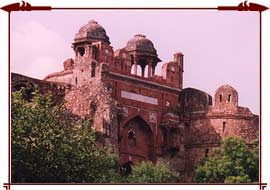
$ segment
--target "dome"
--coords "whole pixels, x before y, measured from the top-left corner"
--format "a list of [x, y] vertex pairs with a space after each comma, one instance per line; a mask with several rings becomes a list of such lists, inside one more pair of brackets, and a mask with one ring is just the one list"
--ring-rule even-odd
[[234, 94], [238, 94], [236, 90], [236, 88], [235, 90], [232, 86], [228, 85], [223, 85], [219, 87], [216, 91], [216, 93], [223, 92], [229, 92]]
[[144, 51], [153, 55], [157, 55], [156, 50], [154, 47], [153, 43], [148, 39], [147, 39], [145, 35], [138, 34], [133, 37], [133, 38], [128, 41], [125, 48], [128, 50], [126, 51]]
[[85, 25], [80, 28], [78, 33], [75, 36], [75, 42], [78, 42], [86, 40], [93, 42], [98, 41], [102, 41], [110, 44], [109, 38], [106, 33], [105, 29], [94, 20], [92, 20], [88, 22], [89, 23]]
[[238, 105], [238, 92], [232, 86], [228, 85], [222, 85], [216, 90], [215, 95], [215, 106], [219, 106], [224, 107], [232, 106], [237, 107]]

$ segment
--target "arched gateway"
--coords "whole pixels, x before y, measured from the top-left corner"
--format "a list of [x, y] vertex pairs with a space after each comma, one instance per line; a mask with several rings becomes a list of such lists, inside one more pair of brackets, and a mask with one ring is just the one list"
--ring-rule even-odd
[[120, 160], [121, 164], [123, 164], [131, 161], [132, 163], [136, 163], [145, 160], [149, 160], [154, 161], [154, 149], [153, 134], [150, 127], [149, 126], [140, 116], [137, 116], [126, 123], [126, 124], [122, 129], [121, 133], [120, 152]]

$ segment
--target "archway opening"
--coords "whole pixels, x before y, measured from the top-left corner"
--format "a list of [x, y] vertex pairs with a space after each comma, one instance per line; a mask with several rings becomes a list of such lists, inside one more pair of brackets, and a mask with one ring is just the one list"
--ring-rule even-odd
[[121, 133], [120, 152], [119, 150], [120, 156], [120, 162], [123, 164], [129, 161], [133, 161], [131, 162], [136, 163], [143, 161], [148, 161], [146, 160], [154, 161], [154, 148], [153, 135], [150, 126], [139, 116], [137, 116], [126, 123], [126, 125], [121, 129]]

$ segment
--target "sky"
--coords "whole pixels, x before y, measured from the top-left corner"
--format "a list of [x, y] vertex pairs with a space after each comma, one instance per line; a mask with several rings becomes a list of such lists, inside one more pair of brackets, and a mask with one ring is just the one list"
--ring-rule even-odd
[[259, 13], [250, 11], [245, 12], [229, 11], [211, 11], [155, 10], [96, 10], [74, 11], [61, 10], [57, 11], [51, 11], [11, 12], [11, 71], [36, 78], [42, 79], [48, 74], [54, 72], [63, 70], [63, 61], [68, 58], [74, 58], [74, 54], [71, 46], [75, 35], [81, 26], [87, 24], [89, 20], [94, 19], [107, 30], [106, 31], [114, 50], [124, 47], [129, 39], [130, 39], [136, 34], [143, 34], [152, 41], [162, 62], [158, 64], [156, 73], [160, 74], [162, 64], [173, 60], [173, 53], [181, 51], [184, 55], [184, 69], [183, 84], [184, 88], [190, 87], [199, 89], [208, 93], [213, 97], [216, 89], [223, 84], [227, 84], [232, 86], [238, 91], [239, 97], [239, 106], [248, 107], [254, 114], [259, 114], [260, 85], [259, 54]]

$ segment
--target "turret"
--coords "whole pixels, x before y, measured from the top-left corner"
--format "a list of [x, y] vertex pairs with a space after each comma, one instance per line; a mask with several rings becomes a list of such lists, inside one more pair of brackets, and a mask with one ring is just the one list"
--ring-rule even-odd
[[162, 67], [162, 75], [163, 79], [165, 79], [167, 83], [173, 87], [182, 89], [183, 85], [183, 54], [181, 53], [175, 53], [174, 56], [174, 61], [169, 62], [164, 64]]
[[91, 20], [85, 25], [83, 25], [75, 36], [74, 41], [72, 47], [75, 53], [74, 73], [72, 81], [76, 86], [80, 86], [83, 82], [94, 79], [97, 75], [98, 69], [101, 63], [105, 63], [112, 64], [113, 60], [113, 49], [110, 45], [109, 37], [108, 37], [104, 28], [95, 21]]
[[183, 59], [184, 55], [180, 52], [178, 52], [174, 54], [174, 62], [177, 63], [177, 64], [179, 68], [179, 88], [182, 89], [183, 87], [183, 71], [184, 73], [183, 64]]

